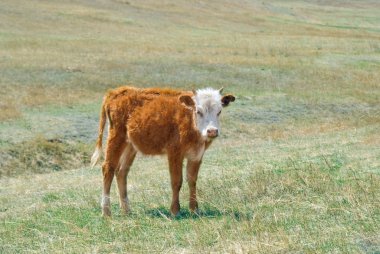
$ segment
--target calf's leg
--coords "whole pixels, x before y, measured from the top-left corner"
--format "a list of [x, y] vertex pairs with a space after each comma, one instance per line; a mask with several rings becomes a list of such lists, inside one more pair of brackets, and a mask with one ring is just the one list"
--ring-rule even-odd
[[189, 208], [191, 212], [197, 212], [198, 206], [198, 204], [196, 194], [196, 183], [199, 170], [201, 163], [201, 161], [194, 161], [188, 160], [187, 163], [187, 180], [188, 182], [190, 195], [189, 200]]
[[180, 210], [179, 196], [179, 192], [181, 188], [182, 184], [182, 169], [183, 157], [175, 154], [172, 155], [170, 154], [168, 155], [169, 163], [169, 168], [171, 181], [172, 193], [172, 201], [170, 211], [173, 216], [176, 216]]
[[116, 171], [116, 176], [119, 193], [119, 197], [120, 207], [122, 211], [122, 213], [128, 213], [129, 209], [128, 199], [127, 192], [127, 177], [128, 173], [136, 155], [136, 151], [133, 147], [132, 144], [128, 143], [129, 144], [125, 147], [123, 152], [120, 158], [119, 165], [119, 169], [120, 170]]
[[110, 131], [110, 135], [107, 141], [107, 147], [105, 160], [102, 166], [103, 176], [103, 193], [101, 205], [102, 207], [102, 216], [111, 216], [110, 201], [110, 190], [115, 171], [118, 166], [121, 154], [124, 149], [126, 145], [124, 137], [115, 135]]

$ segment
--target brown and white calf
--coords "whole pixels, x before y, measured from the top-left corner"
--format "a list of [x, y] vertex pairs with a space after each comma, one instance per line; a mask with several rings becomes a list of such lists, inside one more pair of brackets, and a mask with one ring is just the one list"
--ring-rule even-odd
[[127, 193], [126, 178], [137, 152], [147, 155], [158, 155], [167, 154], [168, 157], [172, 191], [172, 201], [170, 210], [172, 215], [177, 215], [180, 209], [179, 198], [179, 193], [182, 183], [182, 168], [183, 160], [187, 158], [187, 179], [190, 191], [190, 199], [189, 204], [190, 210], [194, 212], [198, 207], [196, 195], [196, 184], [198, 173], [205, 150], [220, 133], [219, 118], [222, 109], [236, 98], [232, 95], [221, 96], [222, 90], [215, 90], [210, 88], [202, 89], [193, 92], [154, 88], [142, 89], [131, 87], [121, 87], [107, 93], [104, 98], [101, 111], [99, 129], [99, 134], [95, 151], [91, 159], [92, 167], [96, 164], [101, 154], [102, 140], [104, 128], [107, 118], [109, 122], [109, 129], [105, 159], [102, 166], [103, 174], [103, 183], [102, 212], [103, 216], [110, 216], [110, 187], [115, 174], [119, 191], [120, 205], [123, 212], [127, 213], [129, 209]]

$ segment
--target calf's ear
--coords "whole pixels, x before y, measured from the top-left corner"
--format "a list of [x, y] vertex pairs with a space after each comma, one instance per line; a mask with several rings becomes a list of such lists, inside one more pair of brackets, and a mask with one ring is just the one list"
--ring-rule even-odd
[[195, 103], [193, 99], [188, 95], [181, 95], [179, 98], [180, 102], [186, 106], [189, 107], [194, 107], [195, 105]]
[[229, 94], [228, 94], [226, 95], [225, 95], [221, 98], [222, 106], [225, 107], [229, 105], [229, 103], [235, 101], [235, 97], [233, 95]]

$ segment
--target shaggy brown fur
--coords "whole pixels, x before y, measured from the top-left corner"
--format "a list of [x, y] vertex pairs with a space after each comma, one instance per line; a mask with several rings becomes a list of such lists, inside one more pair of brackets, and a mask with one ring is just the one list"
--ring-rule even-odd
[[172, 202], [170, 210], [174, 216], [180, 211], [179, 194], [182, 183], [182, 161], [187, 158], [187, 178], [190, 190], [190, 199], [189, 204], [191, 212], [198, 208], [196, 197], [196, 180], [204, 151], [209, 147], [212, 141], [202, 138], [196, 124], [196, 107], [193, 98], [193, 92], [154, 88], [142, 89], [131, 87], [121, 87], [107, 93], [104, 98], [100, 118], [99, 134], [95, 152], [92, 158], [93, 167], [99, 158], [102, 144], [102, 138], [106, 119], [109, 119], [109, 129], [105, 159], [102, 167], [103, 173], [103, 191], [102, 210], [104, 217], [111, 214], [109, 197], [111, 184], [115, 173], [118, 185], [121, 209], [127, 213], [129, 209], [127, 194], [126, 178], [137, 151], [149, 155], [167, 154], [168, 157], [172, 191]]
[[102, 139], [104, 131], [105, 124], [108, 116], [109, 122], [111, 128], [114, 121], [120, 126], [126, 127], [127, 121], [131, 112], [133, 112], [136, 107], [140, 107], [144, 105], [144, 103], [151, 100], [155, 97], [160, 95], [167, 96], [178, 96], [181, 94], [193, 96], [193, 92], [187, 91], [179, 91], [171, 89], [159, 88], [153, 88], [141, 89], [129, 86], [124, 86], [108, 91], [104, 97], [101, 109], [100, 118], [98, 137], [96, 145], [97, 149], [102, 147]]

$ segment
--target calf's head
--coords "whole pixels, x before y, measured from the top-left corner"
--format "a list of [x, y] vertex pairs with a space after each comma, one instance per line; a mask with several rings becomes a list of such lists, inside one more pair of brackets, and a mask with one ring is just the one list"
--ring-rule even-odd
[[[193, 92], [195, 96], [191, 99], [195, 102], [196, 118], [196, 124], [199, 131], [204, 138], [208, 140], [215, 138], [220, 134], [220, 130], [219, 117], [223, 107], [229, 106], [229, 103], [234, 101], [235, 97], [230, 94], [224, 96], [221, 94], [223, 89], [217, 90], [210, 88], [200, 89]], [[184, 99], [182, 99], [185, 104], [189, 104], [190, 102], [186, 103]]]

